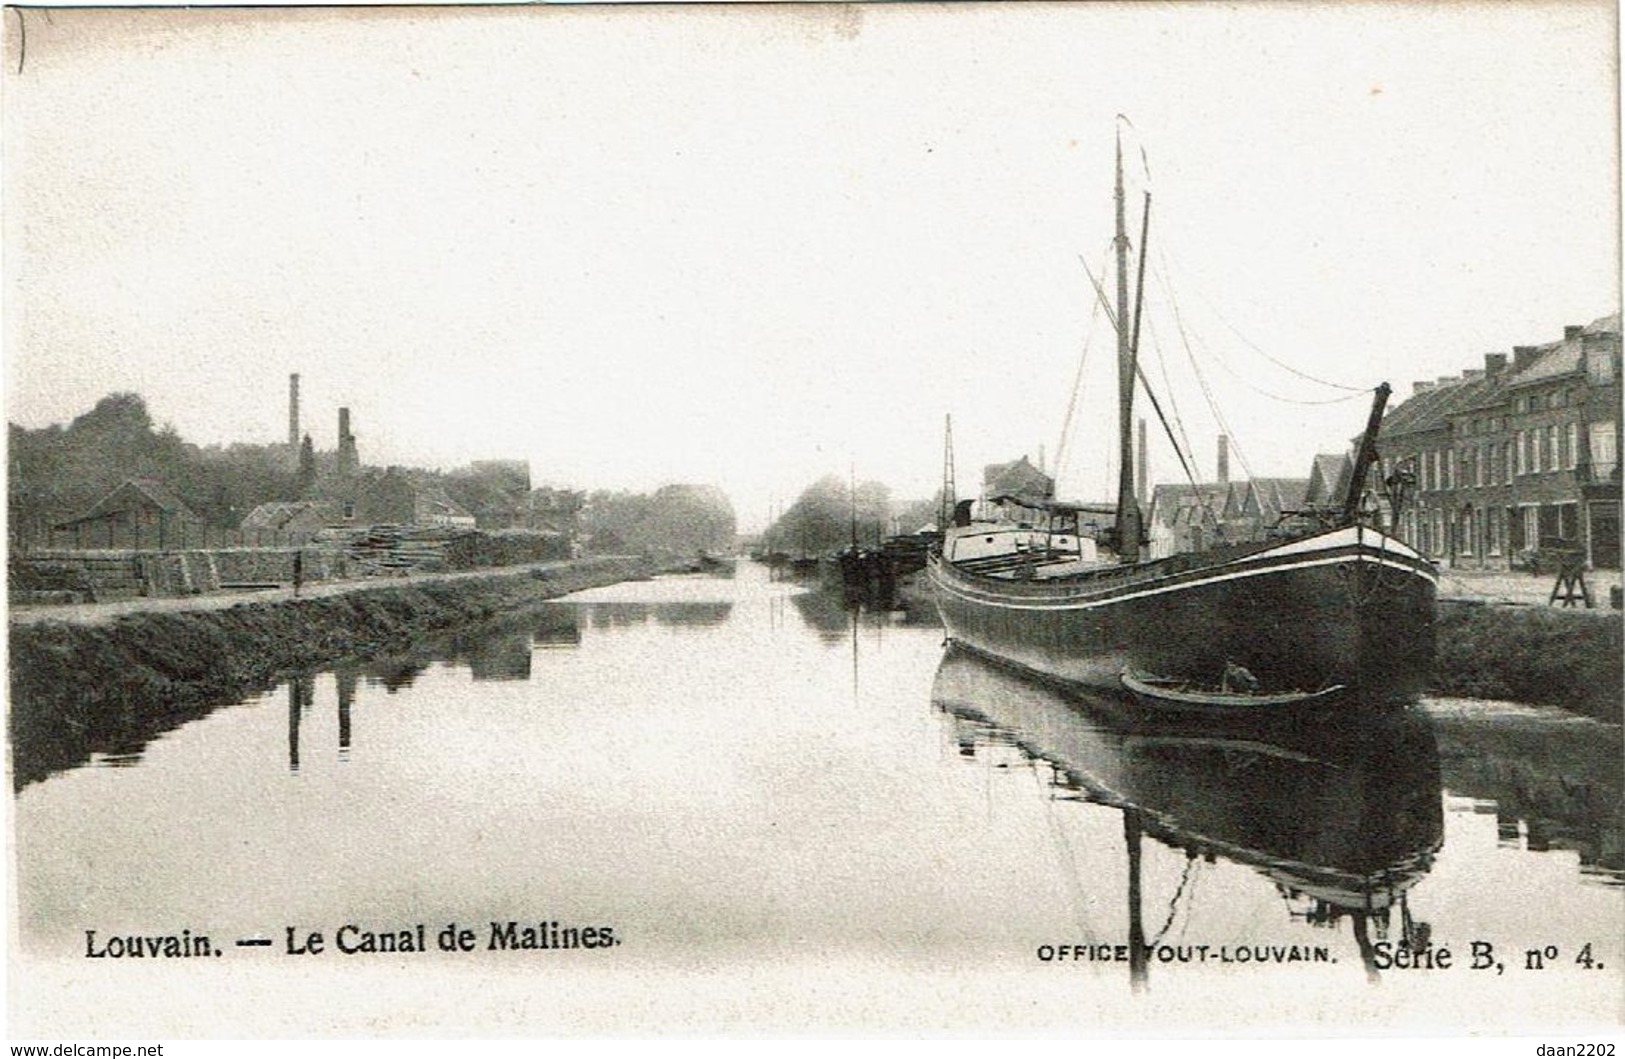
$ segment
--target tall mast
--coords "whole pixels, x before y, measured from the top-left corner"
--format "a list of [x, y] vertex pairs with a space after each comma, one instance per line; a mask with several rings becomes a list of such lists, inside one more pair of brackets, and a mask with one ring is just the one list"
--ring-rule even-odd
[[849, 464], [849, 501], [851, 548], [855, 553], [858, 546], [855, 481], [855, 464]]
[[938, 528], [939, 532], [946, 532], [956, 504], [955, 474], [951, 414], [945, 414], [944, 464], [941, 502], [939, 506]]
[[1120, 128], [1117, 133], [1115, 191], [1116, 234], [1115, 239], [1117, 274], [1116, 311], [1119, 371], [1119, 456], [1120, 472], [1115, 525], [1117, 548], [1120, 561], [1130, 563], [1138, 560], [1140, 528], [1138, 507], [1136, 502], [1132, 423], [1132, 407], [1134, 372], [1133, 348], [1129, 327], [1128, 284], [1128, 246]]

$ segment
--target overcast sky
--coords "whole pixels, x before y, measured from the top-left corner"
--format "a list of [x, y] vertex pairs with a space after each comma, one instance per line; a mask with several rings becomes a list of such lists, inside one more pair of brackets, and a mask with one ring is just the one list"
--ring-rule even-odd
[[[1154, 192], [1144, 356], [1149, 375], [1180, 413], [1201, 474], [1211, 477], [1219, 425], [1198, 383], [1204, 378], [1239, 450], [1233, 472], [1306, 476], [1312, 453], [1339, 449], [1364, 425], [1369, 387], [1455, 373], [1510, 345], [1545, 342], [1619, 307], [1617, 37], [1613, 3], [1241, 4], [795, 6], [219, 11], [27, 11], [6, 11], [4, 310], [8, 418], [29, 427], [69, 420], [115, 389], [141, 392], [156, 416], [196, 443], [285, 440], [287, 373], [302, 373], [305, 425], [320, 449], [334, 446], [336, 408], [350, 406], [364, 462], [450, 467], [477, 458], [529, 458], [537, 484], [646, 489], [667, 481], [712, 482], [730, 493], [747, 528], [823, 473], [885, 481], [899, 498], [929, 496], [941, 480], [943, 415], [953, 413], [960, 490], [974, 489], [982, 463], [1056, 452], [1074, 373], [1087, 348], [1078, 430], [1061, 477], [1066, 496], [1108, 496], [1111, 341], [1082, 260], [1099, 274], [1111, 232], [1112, 136], [1126, 135], [1136, 242], [1140, 191]], [[1165, 446], [1152, 454], [1155, 479], [1181, 477]]]

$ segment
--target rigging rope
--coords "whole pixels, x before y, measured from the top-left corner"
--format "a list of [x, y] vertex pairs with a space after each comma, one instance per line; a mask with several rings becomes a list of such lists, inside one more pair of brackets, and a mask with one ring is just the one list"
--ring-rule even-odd
[[[1174, 399], [1175, 390], [1157, 336], [1155, 325], [1151, 327], [1153, 347], [1156, 353], [1169, 394], [1170, 404], [1174, 406], [1175, 421], [1178, 425], [1185, 452], [1194, 452]], [[1217, 526], [1219, 520], [1218, 515], [1212, 510], [1210, 494], [1204, 491], [1189, 465], [1185, 463], [1179, 442], [1174, 442], [1175, 454], [1181, 456], [1181, 461], [1192, 489], [1192, 495], [1201, 511], [1205, 513], [1211, 522]]]
[[[1031, 772], [1039, 786], [1039, 794], [1044, 797], [1046, 819], [1056, 846], [1058, 858], [1064, 858], [1068, 871], [1062, 871], [1072, 893], [1075, 915], [1084, 938], [1090, 940], [1096, 936], [1083, 915], [1089, 903], [1077, 871], [1077, 856], [1054, 814], [1055, 796], [1044, 788], [1044, 780], [1039, 776], [1036, 760]], [[1064, 781], [1064, 774], [1059, 767], [1050, 762], [1045, 762], [1051, 769], [1050, 788], [1061, 788]]]
[[[1236, 369], [1211, 346], [1203, 346], [1209, 357], [1228, 374], [1246, 388], [1266, 398], [1285, 404], [1301, 406], [1320, 406], [1341, 403], [1357, 399], [1368, 394], [1370, 389], [1358, 390], [1322, 400], [1308, 400], [1283, 396], [1258, 386]], [[1166, 272], [1159, 271], [1156, 276], [1159, 283], [1167, 294], [1171, 302], [1175, 300], [1172, 285]]]
[[[1369, 387], [1352, 386], [1315, 376], [1277, 358], [1260, 347], [1238, 329], [1198, 288], [1197, 294], [1220, 321], [1247, 346], [1273, 364], [1294, 375], [1317, 384], [1340, 390], [1349, 391], [1352, 397], [1371, 392]], [[1166, 274], [1167, 270], [1167, 255], [1164, 245], [1159, 243], [1159, 251]]]
[[1194, 355], [1189, 338], [1184, 326], [1177, 300], [1170, 289], [1168, 292], [1177, 328], [1194, 373], [1208, 405], [1220, 427], [1231, 441], [1230, 449], [1234, 452], [1248, 479], [1255, 477], [1244, 455], [1233, 431], [1229, 426], [1215, 400], [1211, 389]]
[[1160, 943], [1172, 924], [1177, 912], [1177, 905], [1192, 875], [1193, 866], [1198, 862], [1197, 854], [1188, 851], [1186, 864], [1179, 884], [1169, 905], [1168, 915], [1162, 927], [1149, 944], [1147, 948], [1153, 948]]
[[[1135, 356], [1135, 373], [1159, 420], [1188, 478], [1195, 485], [1195, 478], [1179, 441], [1176, 437], [1144, 372], [1143, 367]], [[1103, 286], [1096, 278], [1085, 260], [1079, 255], [1080, 260], [1097, 294], [1097, 304], [1105, 309], [1108, 318], [1116, 328], [1117, 324], [1115, 316], [1110, 307]]]
[[[1057, 481], [1064, 468], [1074, 415], [1095, 324], [1098, 317], [1101, 303], [1098, 299], [1093, 303], [1091, 313], [1070, 394], [1056, 454], [1054, 466]], [[1102, 255], [1110, 252], [1110, 244]]]

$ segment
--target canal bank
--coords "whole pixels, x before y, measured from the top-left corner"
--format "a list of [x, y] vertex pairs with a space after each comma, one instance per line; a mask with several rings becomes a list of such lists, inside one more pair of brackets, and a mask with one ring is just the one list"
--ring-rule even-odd
[[308, 586], [298, 597], [288, 590], [13, 611], [9, 624], [10, 726], [14, 750], [30, 748], [29, 760], [50, 761], [49, 747], [67, 734], [114, 730], [137, 716], [174, 719], [270, 688], [289, 674], [395, 648], [434, 632], [491, 619], [575, 591], [648, 576], [653, 569], [649, 561], [629, 556], [545, 562], [490, 571]]

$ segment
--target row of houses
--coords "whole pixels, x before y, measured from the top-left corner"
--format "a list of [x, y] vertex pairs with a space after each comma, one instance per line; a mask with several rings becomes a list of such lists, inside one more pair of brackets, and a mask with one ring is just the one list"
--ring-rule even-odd
[[[1263, 540], [1278, 527], [1283, 517], [1341, 506], [1353, 468], [1350, 454], [1323, 454], [1315, 456], [1306, 478], [1256, 478], [1232, 481], [1228, 474], [1228, 441], [1220, 437], [1217, 481], [1206, 483], [1165, 483], [1156, 485], [1142, 501], [1148, 544], [1148, 557], [1158, 558], [1173, 554], [1200, 550], [1219, 544]], [[1004, 496], [1053, 496], [1054, 481], [1024, 456], [1015, 462], [984, 467], [982, 499]]]
[[1153, 489], [1146, 520], [1150, 557], [1158, 558], [1181, 552], [1195, 551], [1220, 544], [1264, 540], [1286, 519], [1329, 511], [1341, 505], [1352, 470], [1352, 459], [1347, 455], [1325, 454], [1315, 456], [1309, 478], [1258, 478], [1195, 484], [1159, 484]]
[[1520, 566], [1536, 550], [1559, 549], [1583, 554], [1589, 566], [1618, 570], [1621, 559], [1620, 515], [1621, 373], [1620, 316], [1616, 313], [1583, 325], [1567, 326], [1561, 340], [1485, 355], [1483, 363], [1454, 376], [1414, 383], [1412, 395], [1386, 414], [1377, 445], [1383, 477], [1406, 471], [1412, 493], [1396, 519], [1398, 535], [1431, 557], [1459, 566], [1494, 569]]
[[[1618, 313], [1566, 328], [1560, 340], [1485, 355], [1483, 364], [1449, 377], [1414, 383], [1412, 395], [1387, 410], [1378, 436], [1378, 458], [1366, 500], [1397, 536], [1432, 558], [1458, 568], [1506, 569], [1527, 566], [1538, 552], [1559, 551], [1582, 555], [1589, 567], [1621, 568], [1621, 331]], [[1228, 480], [1225, 439], [1221, 438], [1217, 482], [1157, 485], [1142, 501], [1152, 557], [1265, 538], [1283, 518], [1322, 518], [1345, 503], [1353, 467], [1352, 453], [1316, 455], [1307, 477]], [[985, 468], [984, 495], [1052, 495], [1054, 482], [1025, 460]], [[1404, 482], [1397, 495], [1388, 482]]]

